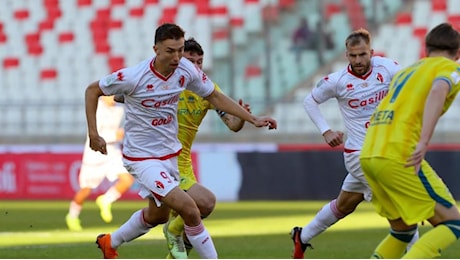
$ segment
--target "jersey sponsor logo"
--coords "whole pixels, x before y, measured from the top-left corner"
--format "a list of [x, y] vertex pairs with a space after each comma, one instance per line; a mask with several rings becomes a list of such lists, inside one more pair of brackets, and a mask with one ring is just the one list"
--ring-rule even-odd
[[201, 115], [203, 111], [202, 109], [194, 109], [190, 110], [185, 108], [183, 109], [179, 109], [178, 111], [178, 115], [184, 115], [188, 116], [186, 115], [192, 116]]
[[148, 84], [146, 87], [146, 90], [149, 92], [153, 92], [154, 90], [154, 86], [152, 84]]
[[350, 83], [346, 85], [346, 90], [349, 91], [353, 91], [354, 89], [353, 84]]
[[141, 105], [145, 107], [159, 108], [163, 106], [177, 103], [179, 99], [179, 95], [175, 95], [165, 100], [156, 100], [152, 98], [150, 99], [146, 99], [141, 101]]
[[190, 103], [195, 103], [196, 99], [194, 98], [196, 97], [191, 96], [187, 97], [187, 102]]
[[368, 105], [371, 105], [380, 101], [387, 95], [388, 91], [389, 90], [382, 90], [378, 92], [374, 94], [375, 95], [363, 100], [357, 99], [351, 99], [348, 101], [348, 105], [352, 108], [356, 108], [365, 107]]
[[391, 124], [394, 117], [394, 110], [380, 110], [382, 111], [377, 111], [372, 114], [370, 124], [371, 126], [376, 125], [387, 124]]
[[203, 72], [202, 75], [202, 79], [203, 83], [206, 83], [207, 79], [208, 79], [206, 74]]
[[377, 77], [376, 77], [378, 81], [380, 81], [382, 84], [384, 81], [384, 80], [383, 76], [379, 73], [377, 73]]
[[173, 121], [173, 117], [170, 115], [169, 114], [167, 118], [154, 118], [151, 123], [153, 125], [151, 126], [156, 126], [165, 125], [171, 123]]
[[163, 183], [159, 181], [155, 181], [155, 185], [158, 189], [162, 189], [163, 191], [164, 187]]

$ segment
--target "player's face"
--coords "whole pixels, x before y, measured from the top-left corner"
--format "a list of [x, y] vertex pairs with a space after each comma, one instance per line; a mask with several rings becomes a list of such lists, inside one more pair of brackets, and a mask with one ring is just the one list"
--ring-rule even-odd
[[201, 69], [202, 69], [203, 63], [203, 55], [200, 55], [194, 52], [193, 53], [188, 51], [186, 52], [184, 52], [183, 56], [186, 58]]
[[346, 55], [351, 66], [352, 71], [356, 74], [358, 75], [362, 75], [366, 74], [369, 70], [371, 61], [371, 58], [373, 54], [373, 51], [368, 44], [367, 45], [364, 41], [360, 41], [359, 44], [356, 44], [352, 46], [348, 46], [347, 48]]
[[159, 68], [167, 71], [171, 71], [178, 67], [180, 59], [182, 58], [184, 49], [184, 38], [182, 38], [177, 40], [169, 39], [158, 43], [154, 46], [154, 50], [157, 55], [155, 59], [155, 65], [157, 69]]

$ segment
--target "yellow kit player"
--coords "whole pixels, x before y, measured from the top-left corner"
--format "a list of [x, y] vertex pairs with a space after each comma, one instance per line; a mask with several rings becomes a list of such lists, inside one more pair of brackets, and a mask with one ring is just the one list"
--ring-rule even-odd
[[[186, 90], [180, 94], [178, 109], [178, 124], [179, 126], [178, 137], [182, 145], [182, 150], [178, 158], [178, 165], [181, 179], [180, 184], [180, 188], [186, 191], [188, 195], [194, 199], [200, 211], [202, 218], [206, 217], [213, 211], [216, 201], [215, 195], [209, 190], [197, 182], [192, 166], [191, 147], [199, 127], [208, 110], [214, 108], [209, 102], [190, 91]], [[191, 249], [191, 245], [183, 240], [184, 220], [179, 216], [175, 217], [171, 216], [170, 221], [164, 225], [163, 229], [168, 245], [170, 252], [167, 258], [187, 258], [187, 251]], [[184, 52], [184, 56], [201, 69], [202, 68], [204, 51], [200, 45], [195, 39], [192, 38], [185, 41]], [[221, 111], [215, 110], [230, 130], [237, 132], [244, 126], [244, 120]], [[250, 108], [248, 104], [243, 104], [242, 100], [238, 102], [250, 113]], [[215, 89], [220, 92], [220, 89], [215, 83]]]
[[[360, 162], [373, 193], [372, 203], [379, 214], [388, 219], [391, 227], [390, 234], [378, 245], [373, 254], [373, 258], [434, 258], [439, 256], [441, 252], [460, 237], [460, 215], [454, 199], [446, 186], [424, 158], [431, 138], [439, 117], [446, 112], [460, 89], [460, 65], [455, 62], [460, 56], [460, 35], [449, 23], [442, 23], [431, 30], [425, 38], [426, 57], [397, 73], [391, 82], [388, 94], [381, 102], [372, 116], [361, 153]], [[411, 240], [418, 222], [428, 220], [435, 227], [424, 234], [404, 256], [406, 245]]]

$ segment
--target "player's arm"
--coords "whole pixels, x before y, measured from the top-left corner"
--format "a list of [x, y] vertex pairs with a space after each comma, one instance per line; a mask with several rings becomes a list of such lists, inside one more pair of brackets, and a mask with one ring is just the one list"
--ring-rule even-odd
[[424, 158], [427, 151], [427, 148], [430, 141], [439, 118], [441, 116], [445, 101], [448, 94], [450, 90], [450, 86], [448, 82], [444, 80], [436, 80], [433, 84], [430, 92], [427, 98], [424, 109], [423, 117], [423, 121], [420, 139], [417, 145], [415, 150], [412, 154], [407, 161], [406, 167], [415, 166], [415, 173], [419, 173], [420, 165]]
[[249, 122], [257, 127], [263, 127], [267, 126], [271, 129], [276, 129], [277, 125], [276, 120], [266, 116], [262, 117], [258, 117], [253, 115], [246, 110], [236, 102], [221, 92], [214, 90], [210, 95], [205, 98], [216, 107], [216, 109], [220, 110], [232, 115], [236, 116], [241, 119]]
[[102, 91], [99, 86], [99, 81], [95, 81], [89, 85], [86, 89], [85, 94], [85, 107], [87, 123], [88, 132], [88, 136], [90, 140], [90, 146], [92, 150], [101, 152], [103, 154], [107, 154], [106, 147], [106, 143], [104, 139], [99, 135], [97, 128], [96, 111], [97, 111], [98, 101], [100, 96], [104, 95]]
[[[245, 121], [237, 117], [219, 110], [216, 110], [222, 121], [226, 124], [229, 129], [235, 132], [239, 131], [243, 128]], [[241, 106], [245, 109], [250, 113], [251, 113], [250, 106], [249, 104], [243, 103], [243, 99], [240, 99], [238, 103]]]

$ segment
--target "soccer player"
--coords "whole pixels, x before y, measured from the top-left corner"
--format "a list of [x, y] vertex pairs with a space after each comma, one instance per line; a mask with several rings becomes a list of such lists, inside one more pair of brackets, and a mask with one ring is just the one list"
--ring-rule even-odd
[[[179, 123], [178, 137], [182, 145], [182, 151], [178, 158], [178, 163], [181, 179], [180, 184], [180, 188], [187, 192], [194, 200], [200, 210], [201, 217], [205, 218], [213, 211], [216, 201], [215, 195], [209, 190], [197, 182], [192, 166], [191, 151], [191, 147], [199, 127], [209, 109], [215, 109], [215, 107], [206, 100], [193, 93], [192, 91], [186, 90], [180, 94], [178, 108], [178, 125]], [[170, 219], [163, 228], [164, 234], [167, 240], [170, 253], [167, 258], [187, 258], [188, 252], [191, 248], [188, 242], [184, 245], [183, 237], [184, 223], [182, 217], [178, 216]], [[184, 56], [202, 70], [204, 52], [200, 44], [195, 39], [191, 38], [185, 41]], [[244, 126], [244, 120], [226, 113], [222, 111], [216, 110], [217, 113], [230, 130], [237, 132]], [[242, 99], [238, 102], [250, 113], [250, 108], [248, 104], [243, 104]], [[217, 91], [221, 91], [216, 83], [214, 86]]]
[[85, 94], [86, 115], [91, 148], [104, 154], [107, 153], [105, 140], [100, 136], [97, 130], [96, 113], [99, 96], [123, 94], [126, 112], [125, 135], [123, 146], [123, 161], [126, 168], [140, 184], [140, 197], [148, 199], [148, 206], [135, 212], [124, 224], [111, 234], [100, 234], [97, 238], [96, 242], [103, 253], [104, 258], [114, 258], [118, 255], [117, 248], [121, 245], [147, 233], [151, 228], [168, 221], [170, 209], [178, 213], [184, 220], [184, 232], [191, 244], [197, 251], [201, 258], [217, 258], [217, 253], [211, 237], [202, 222], [200, 212], [195, 202], [186, 192], [179, 188], [179, 177], [177, 158], [181, 151], [181, 144], [177, 137], [178, 131], [177, 112], [180, 93], [186, 89], [191, 90], [200, 96], [205, 98], [218, 109], [234, 115], [259, 127], [267, 127], [274, 130], [277, 126], [276, 120], [269, 117], [255, 117], [236, 102], [219, 91], [215, 91], [214, 84], [203, 72], [187, 59], [182, 58], [184, 47], [184, 32], [177, 24], [165, 23], [156, 29], [153, 49], [155, 54], [136, 65], [122, 69], [88, 85]]
[[[391, 228], [389, 233], [375, 249], [373, 258], [438, 258], [441, 252], [456, 241], [460, 235], [460, 214], [455, 201], [445, 184], [424, 158], [438, 119], [446, 112], [460, 89], [460, 65], [455, 62], [460, 56], [460, 35], [449, 23], [442, 23], [430, 30], [425, 39], [426, 57], [399, 72], [391, 83], [387, 97], [383, 99], [372, 116], [361, 153], [360, 159], [363, 170], [373, 192], [372, 202], [377, 213], [388, 219]], [[407, 244], [411, 239], [418, 222], [428, 220], [434, 227], [420, 238], [404, 256], [404, 251]]]
[[107, 142], [107, 156], [101, 154], [90, 149], [89, 144], [89, 138], [86, 139], [85, 147], [82, 160], [82, 164], [79, 175], [79, 184], [80, 188], [75, 194], [73, 199], [70, 204], [68, 213], [65, 218], [67, 226], [71, 231], [82, 231], [81, 223], [79, 218], [84, 202], [91, 193], [91, 191], [99, 186], [106, 177], [110, 182], [118, 181], [108, 189], [105, 194], [101, 195], [96, 199], [96, 203], [100, 209], [101, 218], [107, 223], [112, 222], [111, 204], [117, 200], [132, 186], [134, 179], [123, 166], [121, 151], [121, 144], [124, 132], [121, 125], [124, 114], [124, 110], [122, 106], [116, 104], [113, 96], [104, 96], [100, 98], [97, 112], [98, 130]]
[[344, 162], [348, 173], [344, 180], [338, 197], [322, 207], [311, 222], [302, 228], [294, 227], [290, 233], [294, 243], [293, 258], [300, 259], [304, 258], [304, 253], [307, 247], [311, 247], [310, 240], [321, 233], [341, 219], [352, 213], [363, 200], [371, 201], [372, 193], [360, 167], [359, 156], [371, 114], [378, 104], [388, 92], [388, 87], [393, 77], [401, 67], [391, 59], [375, 56], [371, 47], [371, 35], [366, 29], [358, 29], [350, 34], [345, 40], [346, 56], [349, 62], [348, 66], [323, 78], [304, 100], [304, 107], [310, 118], [322, 134], [326, 143], [333, 148], [343, 143], [344, 133], [340, 131], [332, 130], [319, 110], [319, 105], [332, 98], [337, 99], [344, 121], [348, 136], [344, 146]]

